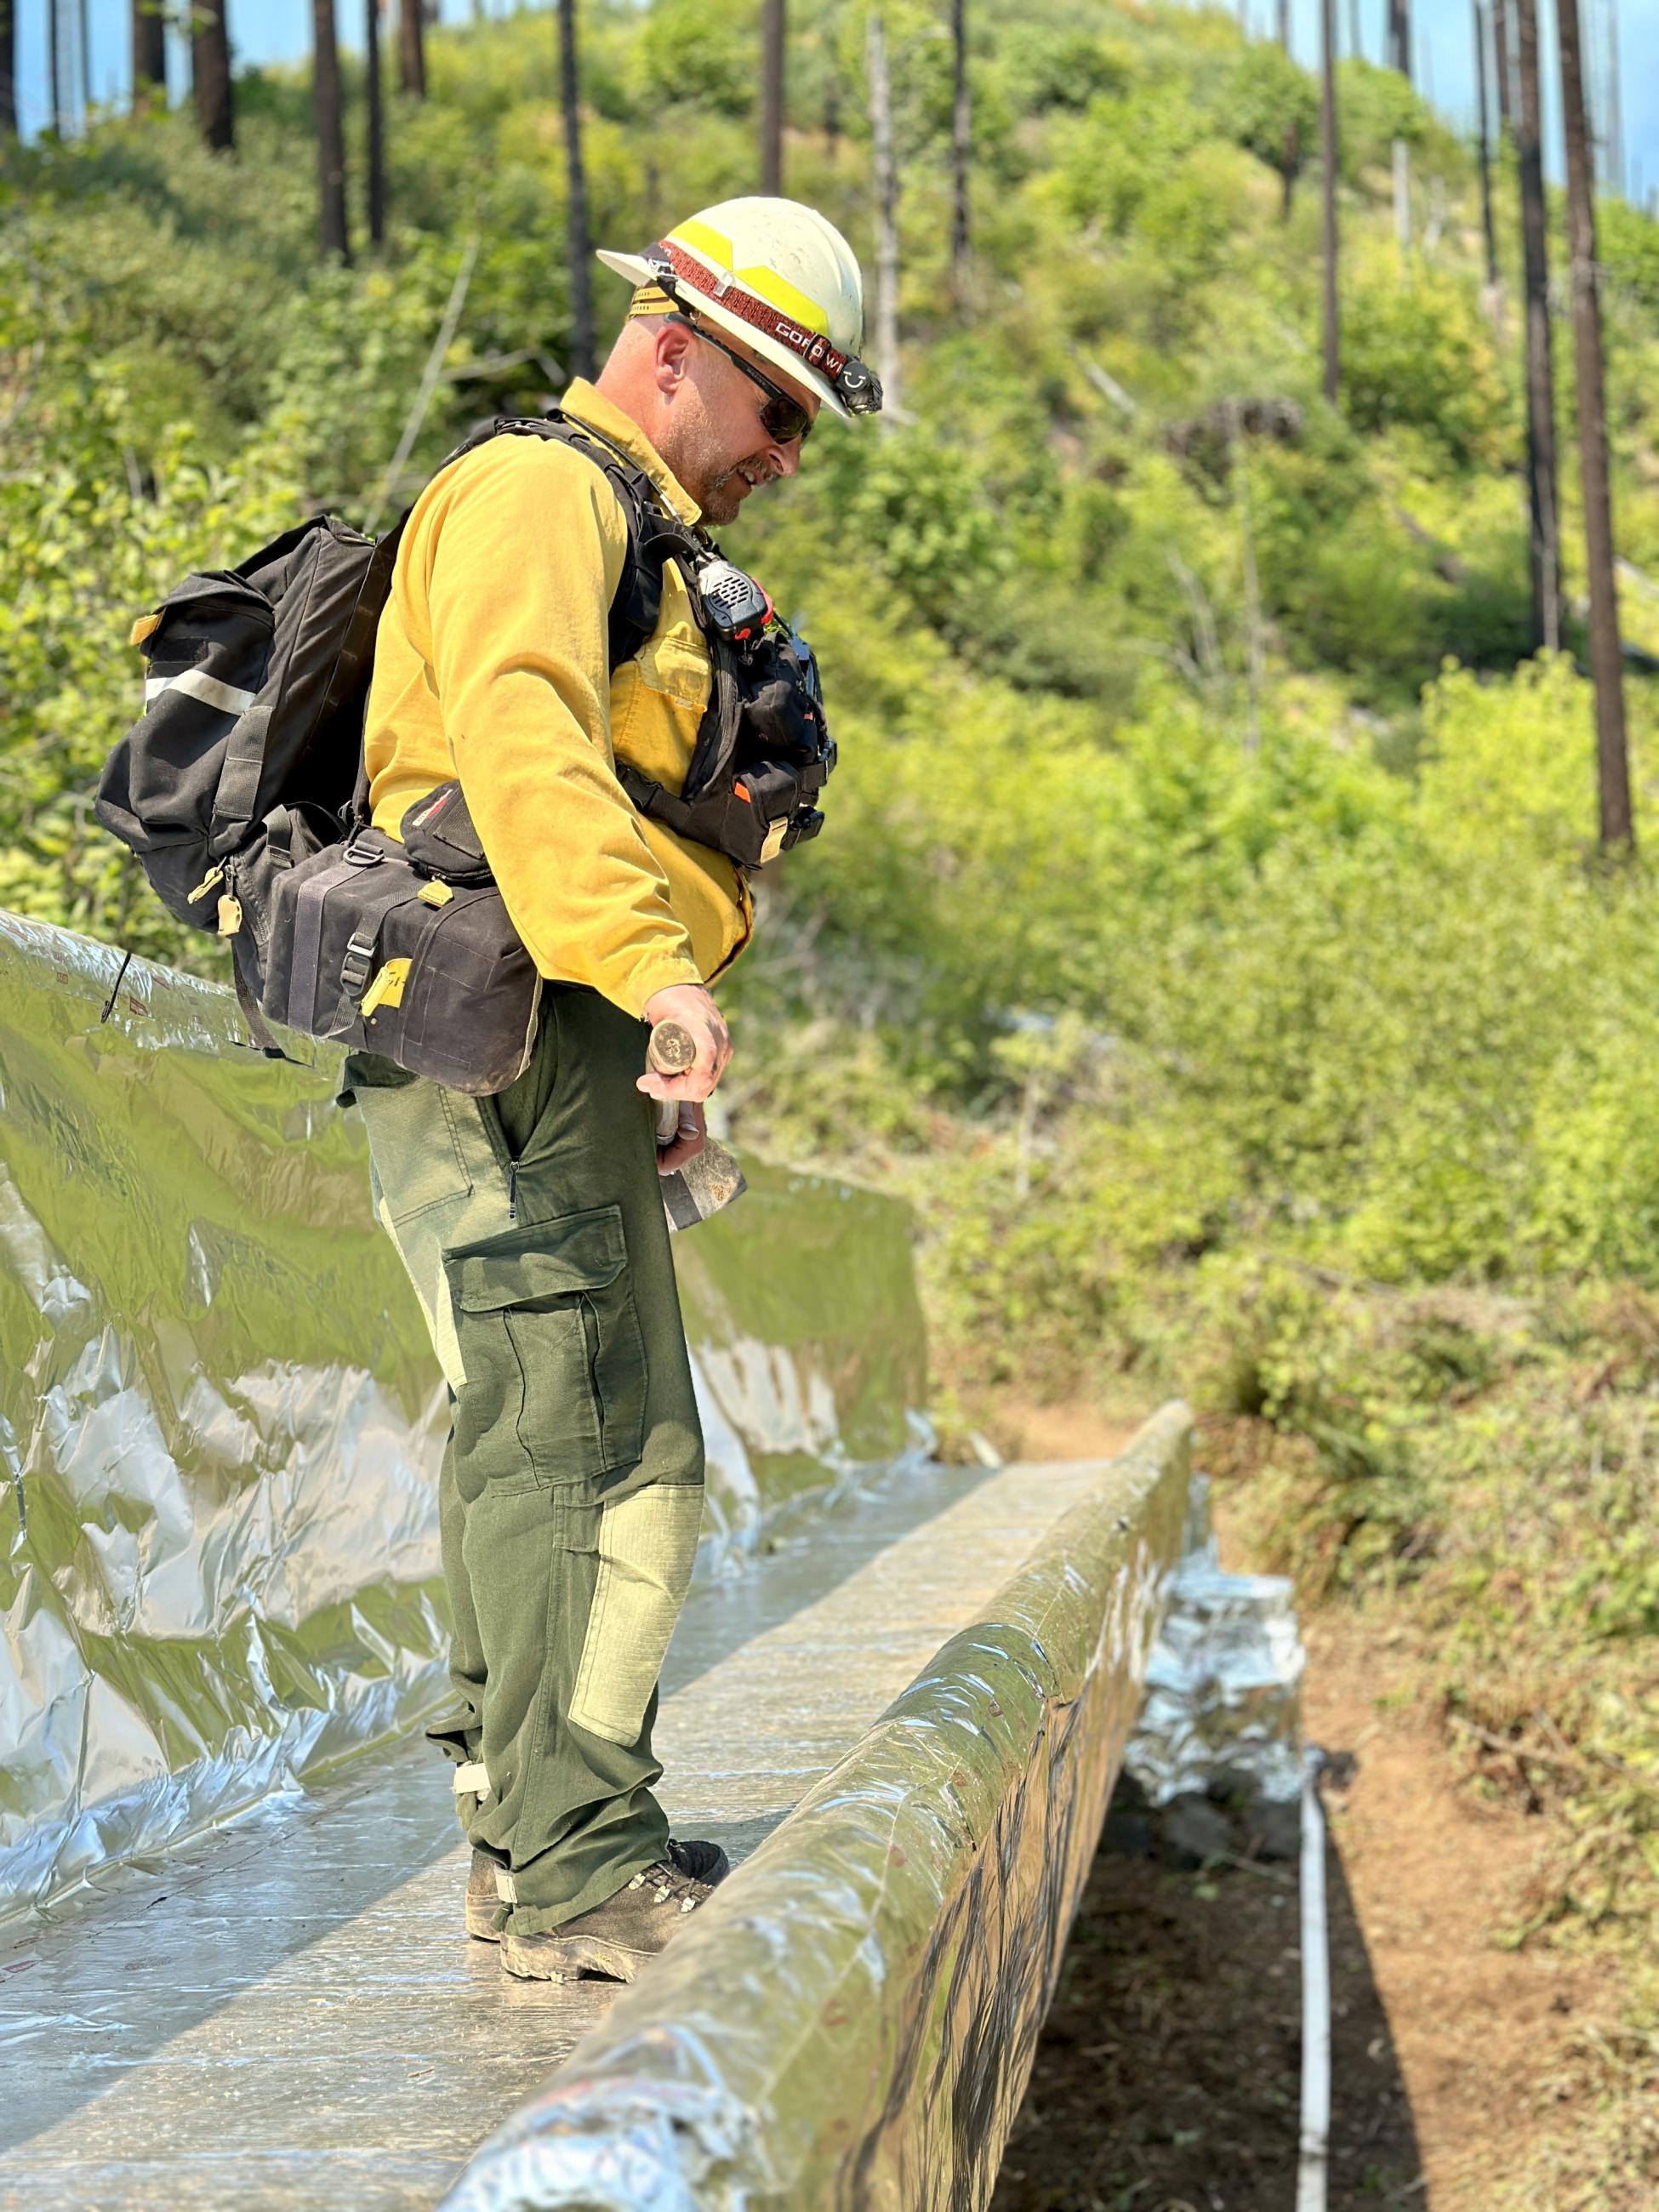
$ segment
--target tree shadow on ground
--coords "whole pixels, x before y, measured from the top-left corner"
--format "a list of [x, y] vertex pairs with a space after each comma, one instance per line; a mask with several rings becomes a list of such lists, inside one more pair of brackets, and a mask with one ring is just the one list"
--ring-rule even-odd
[[[1006, 2148], [992, 2212], [1281, 2212], [1296, 2199], [1301, 2040], [1297, 1882], [1295, 1863], [1235, 1859], [1179, 1871], [1152, 1856], [1103, 1846], [1092, 1868], [1024, 2100]], [[1389, 2030], [1338, 1852], [1328, 1843], [1327, 1878], [1333, 2002], [1333, 2092], [1329, 2212], [1418, 2212], [1427, 2203], [1417, 2136]]]

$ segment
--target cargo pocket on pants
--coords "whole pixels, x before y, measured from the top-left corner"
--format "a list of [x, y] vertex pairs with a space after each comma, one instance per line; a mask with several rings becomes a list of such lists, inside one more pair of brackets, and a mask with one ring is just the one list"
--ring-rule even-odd
[[695, 1565], [703, 1495], [702, 1484], [656, 1484], [648, 1485], [601, 1509], [598, 1544], [599, 1565], [568, 1717], [574, 1725], [614, 1743], [628, 1747], [636, 1741]]
[[631, 1291], [620, 1207], [613, 1206], [520, 1228], [444, 1254], [466, 1377], [454, 1407], [454, 1450], [489, 1483], [526, 1489], [579, 1482], [637, 1464], [642, 1449], [646, 1375], [643, 1341]]

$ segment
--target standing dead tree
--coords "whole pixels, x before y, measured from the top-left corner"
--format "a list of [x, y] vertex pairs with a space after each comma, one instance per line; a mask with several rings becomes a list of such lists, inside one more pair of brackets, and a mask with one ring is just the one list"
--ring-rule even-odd
[[1560, 642], [1560, 576], [1558, 483], [1553, 404], [1553, 344], [1548, 299], [1547, 242], [1540, 144], [1540, 104], [1536, 0], [1516, 0], [1518, 91], [1516, 142], [1522, 234], [1526, 388], [1528, 409], [1528, 477], [1530, 527], [1531, 649], [1557, 649]]
[[1322, 72], [1321, 126], [1322, 173], [1322, 313], [1324, 395], [1334, 405], [1340, 390], [1340, 334], [1339, 330], [1337, 187], [1338, 145], [1335, 90], [1335, 0], [1321, 0], [1321, 53]]
[[[161, 0], [131, 0], [131, 105], [135, 113], [153, 106], [165, 106], [167, 89], [166, 21]], [[9, 0], [5, 3], [9, 13]]]
[[365, 48], [366, 155], [367, 159], [366, 199], [367, 227], [371, 245], [378, 246], [384, 242], [386, 194], [385, 185], [384, 115], [381, 75], [380, 40], [380, 0], [364, 0]]
[[595, 343], [590, 270], [591, 252], [585, 173], [581, 149], [575, 0], [559, 0], [560, 81], [567, 176], [567, 246], [570, 281], [569, 368], [574, 376], [591, 377], [594, 372]]
[[781, 194], [783, 171], [782, 148], [785, 107], [785, 74], [787, 44], [786, 0], [763, 0], [762, 23], [763, 33], [760, 171], [762, 193], [775, 197]]
[[1513, 140], [1517, 102], [1514, 83], [1510, 30], [1511, 0], [1492, 0], [1493, 55], [1497, 91], [1500, 143]]
[[[1404, 138], [1395, 137], [1392, 149], [1394, 198], [1396, 240], [1402, 257], [1410, 251], [1411, 239], [1409, 152]], [[1388, 64], [1402, 75], [1409, 84], [1412, 81], [1409, 0], [1388, 0]]]
[[966, 0], [951, 0], [951, 33], [953, 54], [951, 283], [953, 299], [958, 314], [965, 314], [969, 305], [969, 183], [971, 128], [971, 108], [967, 70]]
[[1619, 196], [1629, 196], [1621, 82], [1618, 0], [1607, 0], [1606, 30], [1605, 118], [1603, 137], [1605, 182]]
[[898, 262], [896, 161], [895, 158], [890, 82], [884, 22], [879, 6], [872, 9], [866, 21], [866, 61], [872, 133], [876, 238], [875, 351], [877, 373], [886, 397], [880, 422], [890, 425], [901, 404], [897, 306]]
[[1473, 0], [1474, 58], [1477, 92], [1478, 143], [1477, 153], [1488, 288], [1495, 307], [1499, 284], [1491, 184], [1490, 123], [1486, 22], [1486, 10], [1482, 0]]
[[424, 98], [427, 91], [424, 47], [424, 20], [421, 0], [399, 0], [398, 32], [398, 69], [400, 90], [418, 98]]
[[218, 152], [234, 149], [234, 105], [225, 0], [192, 0], [190, 15], [194, 100], [199, 126], [209, 147]]
[[351, 259], [347, 218], [341, 86], [334, 14], [334, 0], [313, 0], [313, 102], [319, 193], [319, 238], [322, 252], [347, 264]]
[[15, 137], [17, 134], [15, 85], [17, 40], [15, 0], [0, 0], [0, 135]]
[[1581, 478], [1584, 516], [1590, 657], [1595, 697], [1600, 841], [1604, 854], [1629, 851], [1634, 842], [1629, 776], [1614, 562], [1605, 405], [1604, 370], [1596, 263], [1593, 164], [1586, 120], [1577, 0], [1558, 0], [1558, 23], [1566, 161], [1570, 264]]
[[66, 108], [63, 88], [59, 0], [46, 0], [48, 45], [48, 68], [52, 131], [55, 137], [61, 139], [64, 136]]

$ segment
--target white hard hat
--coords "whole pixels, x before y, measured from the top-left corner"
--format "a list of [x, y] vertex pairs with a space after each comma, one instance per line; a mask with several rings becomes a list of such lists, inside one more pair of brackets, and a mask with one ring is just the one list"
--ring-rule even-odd
[[744, 343], [754, 352], [818, 393], [824, 404], [843, 416], [875, 411], [881, 405], [880, 385], [856, 356], [862, 341], [862, 283], [857, 260], [840, 232], [815, 210], [786, 198], [750, 196], [718, 203], [683, 222], [641, 254], [600, 251], [598, 258], [638, 287], [658, 287], [681, 308]]

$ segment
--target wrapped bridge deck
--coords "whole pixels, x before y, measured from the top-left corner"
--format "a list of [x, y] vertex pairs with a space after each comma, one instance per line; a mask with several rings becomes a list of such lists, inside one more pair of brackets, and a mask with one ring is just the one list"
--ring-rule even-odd
[[[465, 1866], [437, 1756], [418, 1743], [358, 1759], [324, 1788], [280, 1802], [83, 1901], [0, 1929], [0, 2039], [12, 2063], [0, 2130], [7, 2152], [0, 2206], [79, 2212], [289, 2206], [325, 2200], [368, 2212], [433, 2205], [479, 2143], [554, 2069], [615, 1996], [615, 1985], [593, 1981], [561, 1990], [501, 1976], [493, 1948], [465, 1940], [459, 1918]], [[678, 1833], [713, 1836], [743, 1858], [994, 1593], [1056, 1519], [1097, 1484], [1099, 1468], [1084, 1464], [931, 1470], [898, 1480], [849, 1513], [832, 1514], [744, 1577], [695, 1590], [670, 1651], [657, 1742], [666, 1769], [662, 1793]]]

